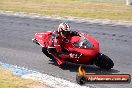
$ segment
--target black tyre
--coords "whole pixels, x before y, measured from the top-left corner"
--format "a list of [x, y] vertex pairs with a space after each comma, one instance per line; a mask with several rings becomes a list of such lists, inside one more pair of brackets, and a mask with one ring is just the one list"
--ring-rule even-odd
[[42, 52], [48, 57], [52, 59], [53, 58], [51, 54], [48, 53], [47, 48], [42, 47]]
[[103, 54], [99, 54], [96, 59], [95, 65], [101, 68], [105, 69], [109, 69], [113, 68], [114, 64], [112, 60], [107, 56]]

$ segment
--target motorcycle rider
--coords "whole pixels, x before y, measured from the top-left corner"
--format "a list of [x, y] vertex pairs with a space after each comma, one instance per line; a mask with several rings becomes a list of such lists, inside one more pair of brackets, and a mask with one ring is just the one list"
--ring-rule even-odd
[[[49, 53], [53, 56], [56, 61], [58, 65], [63, 65], [65, 62], [66, 61], [62, 59], [65, 58], [65, 59], [69, 58], [73, 59], [71, 58], [77, 58], [77, 55], [72, 53], [68, 52], [68, 50], [63, 47], [63, 44], [67, 42], [69, 42], [69, 39], [68, 41], [67, 37], [72, 36], [80, 36], [78, 32], [74, 31], [72, 31], [70, 30], [70, 26], [66, 23], [61, 23], [58, 28], [58, 29], [54, 31], [49, 41], [49, 45], [47, 50], [48, 50]], [[62, 56], [63, 58], [61, 58]]]

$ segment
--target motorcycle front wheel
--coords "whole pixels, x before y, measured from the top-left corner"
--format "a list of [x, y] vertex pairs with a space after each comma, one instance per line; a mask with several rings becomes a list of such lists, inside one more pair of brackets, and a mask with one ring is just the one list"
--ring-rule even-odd
[[107, 56], [103, 54], [99, 53], [99, 54], [96, 59], [95, 64], [97, 66], [104, 69], [109, 69], [113, 68], [114, 64], [112, 60]]
[[48, 53], [47, 48], [42, 47], [42, 52], [48, 57], [52, 59], [53, 58], [51, 54]]

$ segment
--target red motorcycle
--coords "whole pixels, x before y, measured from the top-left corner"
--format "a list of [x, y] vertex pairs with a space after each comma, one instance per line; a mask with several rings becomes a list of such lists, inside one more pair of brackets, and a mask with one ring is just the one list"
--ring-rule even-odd
[[[113, 68], [114, 64], [112, 60], [107, 56], [101, 53], [100, 52], [99, 48], [99, 44], [97, 40], [94, 38], [90, 36], [83, 33], [78, 33], [81, 35], [79, 36], [75, 36], [67, 37], [69, 38], [65, 40], [64, 47], [66, 49], [71, 53], [76, 54], [76, 58], [69, 59], [61, 57], [62, 59], [68, 62], [70, 62], [78, 64], [95, 65], [101, 68], [105, 69], [109, 69]], [[47, 49], [49, 42], [52, 42], [50, 41], [49, 41], [52, 35], [52, 32], [46, 31], [48, 32], [37, 33], [35, 34], [33, 39], [31, 40], [35, 43], [42, 46], [42, 52], [47, 56], [51, 58], [53, 58], [53, 56], [49, 53], [48, 53]]]

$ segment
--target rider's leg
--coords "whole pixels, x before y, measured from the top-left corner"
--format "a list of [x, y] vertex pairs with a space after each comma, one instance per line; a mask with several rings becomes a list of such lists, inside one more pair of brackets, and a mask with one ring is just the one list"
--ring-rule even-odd
[[48, 50], [49, 53], [53, 56], [56, 61], [58, 65], [61, 65], [65, 63], [65, 61], [61, 60], [58, 56], [58, 54], [55, 48], [53, 47], [49, 47]]

